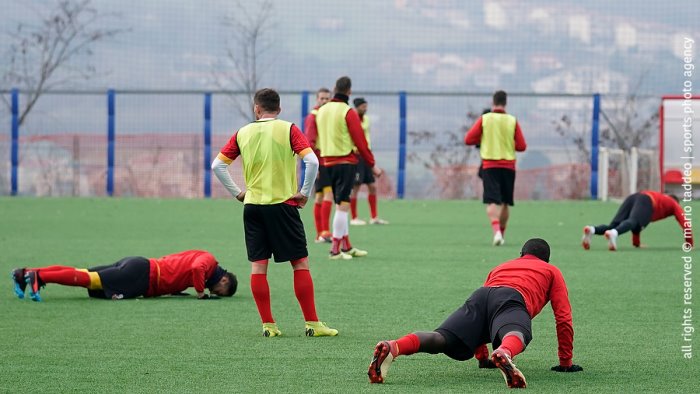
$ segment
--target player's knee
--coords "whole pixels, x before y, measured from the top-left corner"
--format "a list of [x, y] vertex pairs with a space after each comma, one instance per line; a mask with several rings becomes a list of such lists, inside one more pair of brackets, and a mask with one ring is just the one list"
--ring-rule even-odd
[[519, 331], [509, 331], [503, 335], [503, 338], [505, 338], [509, 336], [514, 336], [520, 339], [520, 340], [524, 345], [525, 343], [525, 337], [523, 333]]

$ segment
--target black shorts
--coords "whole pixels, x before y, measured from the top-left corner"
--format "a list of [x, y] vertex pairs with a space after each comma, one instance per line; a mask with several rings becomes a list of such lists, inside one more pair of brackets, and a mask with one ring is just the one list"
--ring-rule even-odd
[[315, 181], [315, 193], [322, 193], [324, 188], [331, 187], [331, 183], [328, 171], [328, 168], [323, 166], [319, 166], [318, 173], [317, 177]]
[[99, 266], [88, 268], [89, 272], [97, 272], [100, 278], [102, 285], [102, 290], [88, 290], [89, 296], [94, 298], [121, 299], [134, 298], [146, 295], [149, 287], [150, 271], [150, 263], [149, 259], [142, 257], [126, 257], [111, 265]]
[[472, 358], [477, 347], [486, 343], [492, 343], [494, 348], [499, 347], [504, 334], [515, 330], [523, 334], [526, 347], [532, 339], [531, 328], [531, 320], [522, 297], [517, 290], [507, 287], [481, 287], [475, 291], [463, 305], [454, 312], [435, 330], [443, 335], [447, 342], [447, 350], [445, 354], [451, 358], [462, 361]]
[[615, 216], [611, 224], [612, 229], [616, 227], [625, 220], [630, 220], [634, 222], [633, 228], [630, 229], [634, 233], [640, 233], [651, 221], [653, 213], [653, 203], [651, 197], [642, 193], [636, 193], [627, 197], [623, 202]]
[[300, 259], [308, 256], [305, 232], [298, 208], [284, 203], [269, 205], [244, 204], [244, 221], [245, 239], [249, 262], [269, 259], [274, 255], [275, 262], [285, 262]]
[[356, 171], [354, 184], [357, 185], [366, 184], [370, 184], [376, 182], [371, 168], [367, 165], [365, 160], [360, 156], [358, 165], [356, 167]]
[[339, 204], [342, 202], [350, 202], [350, 197], [354, 184], [356, 169], [356, 165], [352, 164], [337, 164], [326, 168], [328, 169], [334, 196], [334, 203]]
[[514, 203], [513, 194], [514, 194], [515, 170], [500, 168], [489, 168], [482, 171], [483, 191], [483, 203], [488, 204], [507, 204], [513, 207]]

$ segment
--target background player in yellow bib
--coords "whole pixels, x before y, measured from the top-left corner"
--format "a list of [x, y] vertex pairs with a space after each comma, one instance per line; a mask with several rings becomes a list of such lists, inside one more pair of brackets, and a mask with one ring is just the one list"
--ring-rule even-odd
[[363, 157], [375, 176], [380, 176], [383, 172], [375, 166], [374, 156], [368, 146], [359, 116], [348, 104], [352, 83], [349, 77], [345, 76], [338, 79], [335, 86], [333, 99], [319, 109], [316, 119], [321, 156], [330, 176], [336, 208], [333, 223], [332, 245], [330, 253], [330, 259], [351, 259], [355, 257], [365, 256], [367, 252], [352, 246], [349, 239], [349, 227], [350, 197], [354, 183], [356, 167], [358, 160], [355, 150]]
[[[379, 218], [377, 212], [377, 190], [374, 176], [371, 169], [367, 166], [363, 158], [360, 155], [356, 169], [356, 177], [350, 201], [352, 218], [350, 222], [351, 225], [363, 225], [367, 224], [364, 220], [359, 218], [357, 212], [357, 196], [361, 185], [366, 184], [368, 191], [368, 201], [370, 209], [370, 224], [388, 224], [388, 221]], [[366, 114], [368, 106], [367, 101], [362, 97], [353, 99], [353, 103], [360, 118], [362, 126], [368, 146], [371, 150], [370, 125], [370, 119]]]
[[[294, 291], [306, 321], [305, 332], [307, 336], [336, 336], [338, 332], [319, 321], [316, 313], [313, 282], [309, 270], [305, 232], [298, 210], [304, 207], [311, 193], [318, 170], [318, 160], [305, 137], [296, 125], [276, 118], [281, 111], [279, 94], [273, 89], [260, 89], [254, 95], [254, 111], [257, 120], [238, 130], [224, 147], [212, 164], [212, 170], [231, 195], [245, 204], [243, 216], [247, 254], [252, 267], [251, 288], [263, 325], [263, 335], [267, 337], [282, 335], [272, 315], [270, 303], [270, 292], [267, 278], [268, 260], [274, 255], [275, 262], [291, 262], [294, 273]], [[244, 177], [247, 189], [243, 191], [235, 184], [226, 167], [239, 156], [242, 156]], [[297, 192], [297, 154], [306, 163], [305, 178], [301, 189]]]
[[[319, 160], [320, 162], [318, 174], [315, 185], [314, 218], [317, 233], [315, 239], [315, 243], [331, 242], [330, 226], [329, 225], [333, 202], [333, 198], [332, 189], [328, 172], [323, 162]], [[322, 87], [316, 92], [316, 105], [305, 118], [304, 132], [309, 142], [317, 157], [321, 157], [317, 141], [318, 138], [316, 122], [316, 115], [320, 107], [329, 101], [331, 93], [329, 89]]]
[[465, 136], [465, 144], [470, 145], [480, 145], [480, 154], [483, 164], [482, 178], [483, 186], [483, 201], [487, 206], [486, 211], [493, 230], [493, 246], [501, 246], [505, 241], [504, 236], [509, 216], [509, 207], [514, 205], [513, 195], [516, 170], [516, 157], [515, 152], [522, 152], [526, 150], [526, 143], [519, 125], [515, 117], [506, 113], [507, 95], [505, 91], [496, 91], [493, 96], [493, 106], [491, 112], [482, 115], [475, 123]]

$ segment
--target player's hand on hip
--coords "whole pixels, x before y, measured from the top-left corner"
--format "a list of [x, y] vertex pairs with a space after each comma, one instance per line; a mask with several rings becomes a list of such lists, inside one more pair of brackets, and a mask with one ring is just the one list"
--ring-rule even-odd
[[557, 372], [580, 372], [584, 369], [580, 366], [575, 364], [568, 367], [563, 366], [559, 365], [552, 367], [551, 370]]
[[372, 172], [375, 177], [381, 177], [383, 174], [384, 173], [382, 169], [376, 166], [372, 168]]
[[297, 204], [298, 208], [303, 208], [306, 204], [308, 200], [308, 197], [300, 193], [296, 193], [295, 195], [291, 197], [291, 200], [295, 201]]
[[241, 202], [244, 202], [245, 197], [246, 193], [246, 191], [241, 191], [236, 197], [237, 200]]

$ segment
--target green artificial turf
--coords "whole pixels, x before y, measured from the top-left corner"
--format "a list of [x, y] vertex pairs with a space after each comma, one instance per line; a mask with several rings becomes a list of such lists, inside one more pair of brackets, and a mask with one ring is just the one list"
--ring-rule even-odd
[[[641, 236], [648, 249], [632, 249], [628, 233], [620, 237], [620, 251], [608, 253], [604, 239], [598, 236], [589, 252], [580, 247], [581, 226], [609, 221], [617, 207], [614, 203], [586, 202], [521, 202], [514, 208], [504, 247], [490, 247], [490, 229], [481, 204], [475, 201], [380, 201], [380, 214], [392, 223], [387, 226], [351, 227], [353, 244], [370, 252], [368, 257], [345, 262], [327, 260], [328, 245], [309, 244], [319, 318], [341, 331], [337, 338], [304, 338], [302, 314], [294, 296], [289, 263], [269, 267], [273, 313], [284, 335], [279, 338], [262, 338], [259, 318], [249, 288], [249, 269], [243, 240], [242, 205], [231, 200], [54, 199], [2, 198], [0, 205], [0, 272], [8, 273], [12, 267], [63, 264], [81, 267], [110, 263], [129, 255], [158, 256], [190, 248], [207, 249], [240, 278], [239, 292], [231, 299], [200, 301], [192, 297], [111, 301], [88, 299], [84, 289], [50, 285], [42, 291], [43, 303], [16, 299], [8, 276], [0, 282], [0, 355], [0, 392], [389, 392], [504, 392], [506, 387], [498, 370], [479, 370], [474, 360], [459, 363], [441, 355], [421, 354], [396, 360], [384, 385], [369, 385], [366, 373], [374, 345], [380, 340], [397, 338], [409, 332], [434, 329], [481, 284], [492, 267], [517, 256], [522, 243], [530, 237], [543, 237], [552, 245], [552, 263], [559, 267], [567, 281], [575, 320], [574, 362], [584, 367], [583, 373], [567, 374], [549, 371], [558, 362], [554, 321], [549, 305], [533, 322], [534, 340], [517, 361], [531, 388], [537, 392], [689, 392], [697, 390], [698, 362], [683, 360], [681, 351], [683, 273], [680, 229], [672, 218], [651, 225]], [[314, 237], [311, 206], [302, 212], [310, 241]], [[695, 334], [695, 358], [700, 357], [700, 334]], [[694, 307], [694, 324], [700, 319], [700, 307]], [[360, 200], [360, 212], [366, 216], [366, 203]]]

